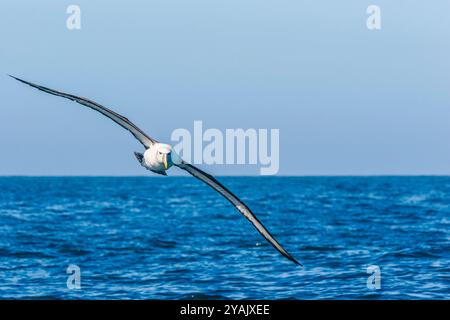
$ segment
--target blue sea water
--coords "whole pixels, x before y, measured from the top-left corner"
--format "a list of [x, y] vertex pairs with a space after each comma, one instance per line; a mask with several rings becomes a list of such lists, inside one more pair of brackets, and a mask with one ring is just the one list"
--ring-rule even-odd
[[[304, 265], [303, 269], [279, 255], [227, 201], [195, 179], [187, 177], [1, 177], [0, 182], [0, 298], [27, 299], [226, 299], [450, 299], [450, 177], [223, 177], [219, 179], [246, 202], [283, 246]], [[67, 288], [67, 268], [70, 264], [80, 267], [81, 289]], [[370, 274], [366, 270], [371, 264], [380, 267], [380, 289], [370, 289], [367, 284]]]

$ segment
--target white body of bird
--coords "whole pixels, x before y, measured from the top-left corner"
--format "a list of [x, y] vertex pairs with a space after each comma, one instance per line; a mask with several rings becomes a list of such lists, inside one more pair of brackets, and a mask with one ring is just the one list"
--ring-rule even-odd
[[182, 161], [180, 157], [175, 153], [170, 145], [161, 143], [156, 143], [151, 147], [144, 152], [142, 162], [141, 164], [149, 170], [162, 173], [169, 169], [173, 165], [179, 165]]

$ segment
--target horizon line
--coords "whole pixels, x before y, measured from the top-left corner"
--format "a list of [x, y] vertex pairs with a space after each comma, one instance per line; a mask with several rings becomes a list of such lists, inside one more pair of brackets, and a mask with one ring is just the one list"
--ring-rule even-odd
[[[409, 174], [395, 174], [383, 173], [381, 174], [296, 174], [288, 175], [290, 174], [272, 175], [256, 175], [234, 174], [215, 174], [214, 177], [259, 177], [263, 178], [280, 177], [280, 178], [287, 177], [450, 177], [450, 173], [436, 174], [428, 174], [430, 173], [420, 174], [415, 173]], [[179, 175], [181, 174], [164, 176], [150, 175], [102, 175], [104, 174], [96, 175], [87, 174], [71, 175], [61, 175], [57, 174], [53, 175], [25, 174], [0, 174], [1, 178], [25, 177], [36, 178], [42, 177], [43, 178], [52, 177], [56, 178], [85, 177], [99, 178], [103, 177], [108, 178], [131, 178], [136, 177], [149, 178], [186, 177], [192, 177], [189, 175]]]

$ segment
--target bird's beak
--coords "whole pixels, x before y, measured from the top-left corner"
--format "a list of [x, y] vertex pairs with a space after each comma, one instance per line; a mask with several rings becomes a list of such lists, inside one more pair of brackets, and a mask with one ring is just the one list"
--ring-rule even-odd
[[167, 170], [169, 167], [169, 160], [170, 154], [164, 154], [163, 157], [163, 162], [165, 170]]

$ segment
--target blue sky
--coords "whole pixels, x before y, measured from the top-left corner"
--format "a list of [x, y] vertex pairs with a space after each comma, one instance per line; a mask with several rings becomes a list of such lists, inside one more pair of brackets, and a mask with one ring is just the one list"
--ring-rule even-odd
[[[450, 174], [450, 26], [448, 1], [297, 1], [177, 0], [112, 2], [108, 1], [0, 1], [0, 72], [1, 101], [0, 106], [0, 175], [136, 175], [147, 174], [134, 158], [133, 151], [141, 150], [141, 146], [126, 131], [92, 111], [62, 99], [44, 94], [16, 82], [5, 75], [10, 73], [47, 86], [88, 97], [125, 115], [150, 135], [162, 141], [170, 142], [170, 133], [177, 128], [192, 129], [194, 120], [201, 120], [206, 128], [280, 128], [280, 175]], [[203, 167], [213, 174], [258, 174], [259, 168], [254, 165], [217, 165]], [[366, 7], [371, 4], [380, 5], [382, 17], [382, 30], [370, 32], [366, 27]], [[77, 3], [82, 9], [82, 30], [70, 31], [66, 28], [66, 7]]]

